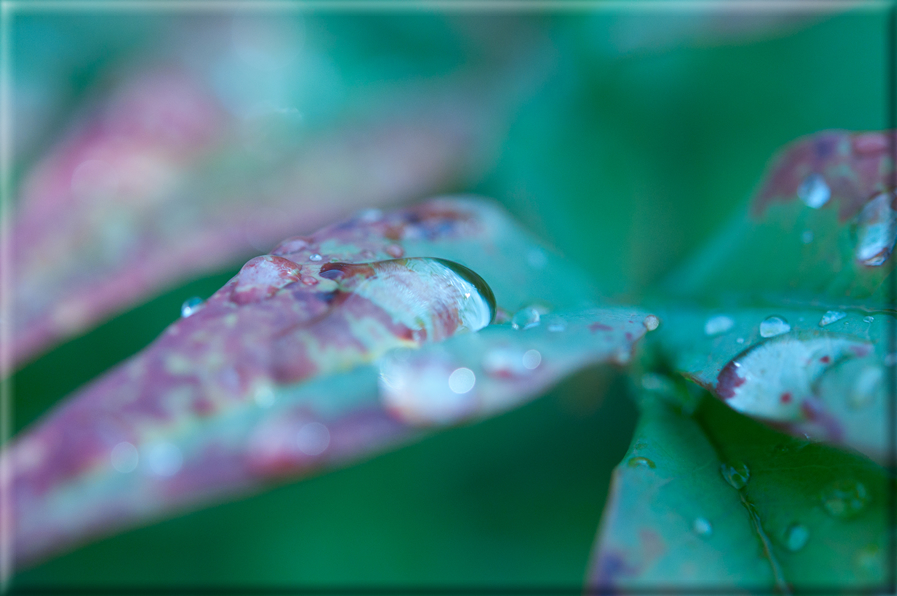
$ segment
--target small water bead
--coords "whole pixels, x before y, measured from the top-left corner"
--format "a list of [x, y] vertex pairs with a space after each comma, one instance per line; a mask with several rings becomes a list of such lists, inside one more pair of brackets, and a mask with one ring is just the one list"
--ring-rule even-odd
[[821, 498], [824, 509], [835, 518], [846, 519], [852, 518], [860, 514], [866, 507], [870, 501], [870, 497], [864, 484], [853, 479], [837, 480], [824, 489]]
[[737, 462], [732, 464], [722, 463], [720, 469], [722, 475], [726, 481], [734, 488], [738, 490], [742, 489], [748, 482], [750, 478], [750, 472], [745, 463]]
[[319, 254], [318, 253], [314, 253], [309, 256], [309, 260], [315, 262], [319, 262], [321, 261], [323, 257]]
[[791, 551], [794, 552], [801, 550], [807, 543], [809, 539], [809, 531], [803, 524], [793, 523], [787, 527], [783, 534], [783, 543], [786, 548]]
[[823, 327], [839, 321], [847, 316], [845, 312], [832, 310], [829, 310], [823, 315], [818, 324], [821, 327]]
[[857, 244], [855, 257], [861, 264], [869, 266], [880, 266], [887, 260], [893, 250], [897, 236], [897, 212], [892, 209], [891, 205], [895, 192], [895, 191], [881, 193], [869, 201], [860, 213], [857, 219]]
[[303, 453], [310, 456], [316, 456], [322, 454], [329, 447], [330, 441], [330, 433], [328, 428], [323, 424], [319, 422], [311, 422], [303, 425], [296, 434], [296, 447]]
[[774, 337], [789, 332], [791, 327], [786, 320], [778, 316], [770, 316], [760, 323], [759, 330], [762, 337], [767, 338]]
[[476, 381], [475, 373], [469, 368], [462, 367], [457, 369], [452, 372], [448, 379], [448, 384], [451, 391], [457, 394], [465, 394], [471, 391], [475, 385]]
[[813, 231], [808, 230], [803, 231], [801, 236], [801, 240], [803, 244], [809, 244], [813, 241], [814, 237]]
[[707, 537], [712, 535], [713, 531], [712, 525], [707, 519], [703, 518], [697, 518], [693, 521], [692, 528], [695, 534], [702, 537]]
[[389, 244], [385, 249], [386, 253], [394, 258], [400, 258], [404, 256], [404, 249], [400, 246], [396, 244]]
[[529, 329], [537, 326], [540, 324], [541, 316], [539, 310], [534, 307], [525, 307], [517, 312], [511, 319], [511, 324], [514, 329]]
[[654, 462], [650, 459], [643, 457], [631, 457], [627, 463], [628, 467], [633, 468], [648, 468], [652, 469], [656, 467]]
[[199, 310], [203, 305], [203, 300], [199, 297], [195, 296], [188, 299], [184, 301], [181, 307], [181, 317], [186, 318], [190, 316]]
[[132, 444], [128, 442], [120, 442], [110, 451], [111, 463], [114, 469], [121, 473], [130, 473], [137, 467], [139, 460], [139, 456], [137, 448]]
[[718, 335], [729, 331], [735, 325], [735, 321], [730, 317], [726, 315], [718, 315], [710, 318], [705, 322], [704, 329], [704, 333], [708, 336]]
[[659, 326], [660, 322], [659, 318], [656, 315], [650, 314], [645, 317], [643, 324], [648, 331], [653, 331]]
[[831, 196], [831, 192], [823, 177], [817, 173], [812, 173], [805, 178], [799, 186], [797, 192], [798, 196], [804, 204], [814, 209], [818, 209], [828, 202]]
[[874, 320], [874, 317], [872, 316], [867, 316], [863, 318], [863, 322], [871, 324]]
[[542, 359], [541, 353], [534, 349], [530, 349], [523, 354], [522, 359], [522, 363], [525, 368], [529, 370], [533, 370], [537, 368], [541, 363]]

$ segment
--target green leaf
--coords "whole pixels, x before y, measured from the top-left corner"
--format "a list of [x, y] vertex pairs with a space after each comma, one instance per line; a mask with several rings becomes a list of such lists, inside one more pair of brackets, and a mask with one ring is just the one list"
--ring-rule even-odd
[[762, 593], [807, 590], [826, 591], [884, 589], [888, 575], [888, 481], [882, 469], [860, 456], [782, 435], [734, 412], [712, 399], [704, 400], [693, 418], [661, 400], [642, 399], [642, 417], [629, 451], [615, 471], [608, 504], [601, 525], [589, 587], [615, 592], [619, 590], [745, 590]]
[[[13, 466], [16, 562], [27, 564], [86, 539], [192, 506], [260, 489], [276, 481], [306, 476], [315, 470], [343, 464], [415, 438], [424, 430], [492, 415], [537, 396], [575, 370], [594, 363], [628, 363], [637, 340], [660, 323], [654, 315], [628, 308], [596, 308], [592, 284], [574, 267], [532, 239], [497, 206], [479, 199], [438, 199], [392, 213], [366, 212], [307, 237], [287, 238], [269, 254], [250, 260], [233, 279], [205, 302], [185, 305], [183, 316], [145, 350], [73, 396], [13, 442], [3, 455]], [[487, 326], [497, 310], [509, 322]]]

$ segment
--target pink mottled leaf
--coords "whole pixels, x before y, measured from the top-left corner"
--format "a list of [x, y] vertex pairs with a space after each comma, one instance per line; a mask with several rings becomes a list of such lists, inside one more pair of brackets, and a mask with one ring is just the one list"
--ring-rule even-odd
[[[342, 464], [414, 438], [426, 429], [492, 415], [534, 397], [572, 371], [592, 363], [627, 363], [637, 340], [659, 324], [656, 316], [626, 308], [596, 308], [594, 287], [577, 269], [537, 243], [492, 203], [470, 199], [437, 199], [397, 212], [368, 211], [312, 235], [288, 238], [267, 254], [249, 260], [239, 274], [201, 305], [193, 305], [147, 349], [76, 394], [15, 440], [4, 456], [12, 465], [11, 490], [16, 522], [14, 544], [18, 565], [26, 565], [79, 542], [191, 506], [257, 490], [278, 479], [299, 478], [319, 468]], [[506, 323], [488, 325], [497, 314]]]
[[[461, 83], [450, 93], [435, 86], [403, 91], [402, 98], [381, 97], [371, 101], [363, 115], [342, 120], [341, 125], [300, 131], [291, 122], [300, 116], [275, 111], [247, 123], [226, 110], [205, 80], [176, 65], [146, 70], [125, 80], [102, 101], [94, 102], [51, 151], [26, 174], [17, 199], [11, 237], [15, 284], [12, 358], [17, 364], [175, 281], [245, 258], [291, 233], [305, 232], [363, 206], [391, 204], [437, 191], [476, 172], [473, 155], [480, 157], [493, 141], [496, 129], [485, 117], [497, 115], [481, 101], [465, 96]], [[278, 125], [280, 137], [252, 140], [254, 128]]]

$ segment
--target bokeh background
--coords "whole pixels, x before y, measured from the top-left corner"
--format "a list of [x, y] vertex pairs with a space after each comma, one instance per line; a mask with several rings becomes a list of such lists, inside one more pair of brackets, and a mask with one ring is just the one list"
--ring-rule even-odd
[[[499, 200], [526, 226], [597, 278], [607, 301], [641, 305], [659, 299], [650, 289], [742, 209], [776, 149], [799, 136], [830, 128], [883, 130], [887, 125], [888, 14], [885, 5], [821, 7], [767, 4], [752, 9], [713, 4], [584, 5], [462, 5], [314, 5], [235, 11], [224, 5], [171, 11], [32, 8], [20, 3], [11, 15], [14, 116], [13, 188], [92, 110], [98, 98], [150, 64], [177, 63], [211, 91], [235, 126], [234, 156], [253, 155], [263, 166], [236, 174], [246, 189], [261, 185], [280, 157], [357, 118], [421, 105], [452, 104], [474, 129], [461, 166], [428, 187], [427, 194], [475, 192]], [[24, 572], [14, 582], [21, 587], [165, 586], [580, 587], [613, 470], [626, 449], [637, 416], [620, 371], [593, 368], [572, 377], [538, 401], [492, 420], [446, 431], [397, 451], [235, 502], [216, 505], [93, 543]], [[176, 317], [185, 298], [210, 295], [271, 239], [261, 238], [257, 250], [160, 288], [146, 301], [26, 363], [13, 375], [14, 431], [24, 428], [67, 394], [148, 344]], [[171, 206], [173, 219], [189, 200]], [[336, 175], [352, 176], [349, 161]]]

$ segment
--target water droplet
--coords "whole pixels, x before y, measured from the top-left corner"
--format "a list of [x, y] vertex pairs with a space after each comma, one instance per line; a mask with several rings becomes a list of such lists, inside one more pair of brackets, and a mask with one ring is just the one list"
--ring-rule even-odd
[[783, 543], [786, 548], [791, 551], [794, 552], [801, 550], [807, 543], [809, 538], [809, 530], [802, 524], [793, 523], [787, 527], [783, 535]]
[[803, 180], [797, 190], [798, 197], [808, 206], [815, 209], [822, 207], [830, 198], [831, 192], [823, 177], [817, 173], [812, 173]]
[[660, 322], [659, 318], [652, 314], [648, 314], [643, 321], [643, 324], [648, 331], [653, 331], [659, 326]]
[[448, 379], [448, 384], [451, 391], [457, 394], [465, 394], [471, 391], [475, 385], [476, 381], [476, 377], [474, 372], [471, 369], [462, 367], [457, 369], [452, 372]]
[[801, 239], [802, 243], [806, 244], [810, 244], [813, 240], [814, 236], [813, 232], [809, 230], [804, 230], [801, 235]]
[[165, 442], [161, 442], [150, 445], [146, 448], [145, 455], [145, 459], [150, 471], [154, 474], [159, 476], [168, 477], [175, 475], [181, 468], [183, 461], [183, 457], [179, 448], [170, 443]]
[[309, 241], [302, 237], [293, 237], [283, 241], [271, 251], [271, 254], [280, 256], [297, 252], [306, 248], [309, 246]]
[[835, 518], [846, 519], [853, 518], [862, 512], [870, 501], [870, 497], [865, 486], [860, 482], [853, 479], [843, 479], [834, 482], [824, 489], [821, 498], [824, 509]]
[[709, 336], [719, 335], [728, 331], [734, 326], [735, 322], [732, 318], [726, 315], [718, 315], [710, 318], [705, 322], [704, 329], [704, 333]]
[[[476, 392], [469, 389], [463, 393], [455, 392], [447, 380], [460, 369], [451, 367], [451, 362], [426, 353], [407, 350], [393, 350], [381, 361], [379, 383], [381, 400], [390, 414], [407, 423], [421, 425], [450, 424], [468, 417], [476, 411], [479, 404]], [[465, 381], [465, 373], [457, 373], [454, 383], [468, 382], [472, 390], [475, 377], [470, 370], [471, 377]], [[454, 389], [464, 389], [456, 385]]]
[[643, 457], [631, 457], [627, 463], [628, 467], [633, 468], [650, 468], [652, 469], [656, 467], [654, 462], [650, 459]]
[[750, 478], [750, 472], [745, 463], [737, 462], [732, 464], [722, 463], [720, 469], [722, 475], [726, 481], [734, 488], [738, 490], [742, 489], [748, 482]]
[[139, 460], [139, 456], [137, 448], [132, 444], [128, 442], [119, 442], [111, 451], [111, 462], [114, 469], [122, 473], [130, 473], [137, 467]]
[[300, 280], [304, 285], [311, 286], [317, 285], [319, 282], [315, 277], [309, 276], [300, 276]]
[[296, 434], [296, 447], [303, 453], [310, 456], [316, 456], [322, 454], [329, 447], [330, 441], [330, 433], [327, 427], [323, 424], [319, 422], [311, 422], [303, 425]]
[[203, 300], [199, 297], [191, 297], [183, 302], [181, 309], [181, 317], [186, 318], [190, 316], [199, 310], [203, 305]]
[[704, 537], [712, 536], [713, 530], [711, 523], [707, 519], [703, 518], [697, 518], [693, 522], [692, 527], [693, 531], [699, 536]]
[[873, 366], [867, 366], [857, 375], [856, 380], [850, 392], [848, 399], [848, 405], [853, 409], [861, 409], [869, 406], [875, 401], [875, 397], [878, 395], [884, 374], [881, 368]]
[[540, 352], [534, 349], [530, 349], [524, 353], [522, 359], [522, 363], [525, 368], [529, 370], [533, 370], [537, 368], [541, 363], [542, 359]]
[[790, 331], [791, 327], [784, 318], [776, 316], [770, 316], [760, 323], [760, 335], [765, 338], [768, 338], [780, 335]]
[[846, 317], [846, 313], [841, 311], [829, 310], [823, 315], [818, 324], [821, 327], [827, 326], [840, 320]]
[[894, 191], [881, 193], [869, 201], [860, 213], [857, 219], [857, 236], [858, 240], [855, 257], [860, 263], [869, 266], [880, 266], [887, 260], [893, 250], [897, 236], [897, 213], [891, 207]]
[[511, 324], [514, 329], [527, 329], [538, 326], [541, 318], [539, 310], [534, 307], [525, 307], [517, 312], [512, 318]]
[[490, 324], [495, 313], [495, 300], [491, 288], [480, 276], [468, 268], [448, 260], [432, 258], [407, 258], [356, 264], [335, 262], [322, 265], [319, 274], [330, 276], [340, 284], [341, 290], [363, 298], [379, 306], [391, 314], [397, 324], [405, 327], [411, 339], [422, 337], [429, 341], [438, 341], [459, 332], [476, 331]]
[[314, 253], [309, 256], [309, 260], [315, 262], [319, 262], [321, 261], [323, 257], [319, 254], [318, 253]]
[[872, 316], [866, 316], [863, 318], [863, 322], [872, 324], [871, 323], [874, 321], [874, 317]]

